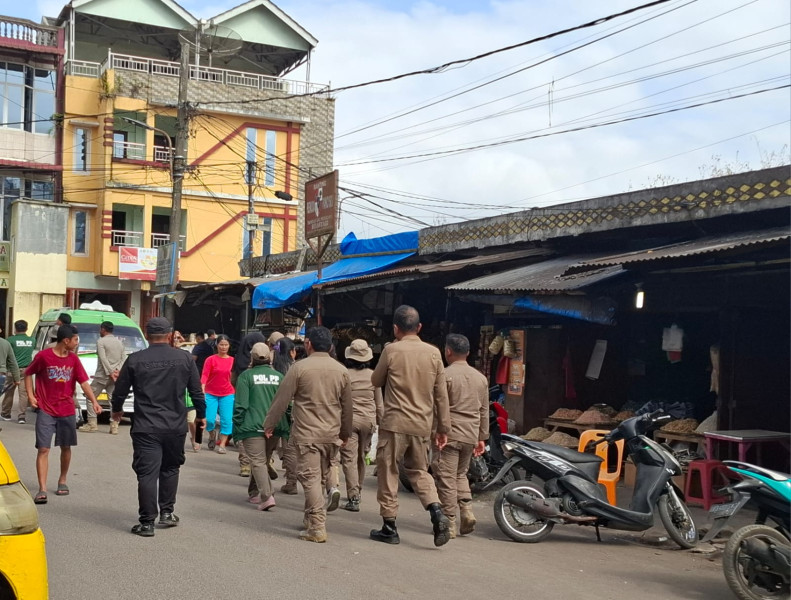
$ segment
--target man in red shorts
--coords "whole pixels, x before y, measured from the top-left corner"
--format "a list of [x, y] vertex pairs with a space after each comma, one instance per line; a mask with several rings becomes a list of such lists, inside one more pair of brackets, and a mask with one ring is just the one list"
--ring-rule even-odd
[[[58, 327], [55, 347], [39, 351], [25, 372], [25, 384], [31, 406], [39, 409], [36, 420], [36, 447], [38, 451], [36, 462], [39, 490], [33, 500], [38, 504], [45, 504], [47, 500], [47, 482], [49, 454], [54, 434], [56, 445], [61, 448], [59, 476], [56, 495], [63, 496], [70, 494], [66, 482], [71, 457], [71, 447], [77, 445], [76, 420], [73, 397], [76, 385], [80, 384], [87, 399], [98, 415], [102, 411], [88, 382], [88, 376], [75, 352], [80, 341], [76, 327], [69, 324]], [[35, 393], [32, 377], [35, 376]]]

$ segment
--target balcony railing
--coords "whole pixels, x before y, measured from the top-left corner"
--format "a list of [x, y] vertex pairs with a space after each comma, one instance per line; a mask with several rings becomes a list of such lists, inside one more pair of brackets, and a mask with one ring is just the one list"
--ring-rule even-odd
[[[190, 79], [239, 87], [245, 87], [268, 91], [299, 95], [309, 93], [318, 93], [330, 89], [327, 85], [279, 78], [273, 76], [200, 66], [190, 65]], [[85, 61], [69, 61], [68, 73], [75, 75], [98, 77], [105, 69], [139, 72], [178, 78], [181, 70], [180, 63], [114, 53], [110, 52], [105, 63], [92, 63]]]
[[163, 162], [168, 163], [172, 160], [173, 152], [169, 147], [155, 146], [153, 147], [154, 151], [153, 160], [156, 162]]
[[[168, 244], [170, 241], [170, 234], [151, 233], [151, 247], [156, 248]], [[179, 238], [179, 247], [180, 251], [184, 251], [185, 249], [186, 236], [182, 235]]]
[[111, 245], [114, 246], [142, 247], [143, 243], [144, 233], [139, 231], [111, 230]]
[[58, 30], [54, 28], [49, 28], [24, 19], [17, 19], [9, 17], [0, 17], [0, 38], [4, 38], [29, 43], [40, 46], [58, 48]]
[[146, 144], [122, 141], [113, 141], [113, 158], [120, 158], [138, 160], [146, 160]]
[[67, 64], [67, 74], [69, 75], [82, 76], [96, 78], [100, 77], [101, 71], [101, 64], [87, 61], [70, 60]]

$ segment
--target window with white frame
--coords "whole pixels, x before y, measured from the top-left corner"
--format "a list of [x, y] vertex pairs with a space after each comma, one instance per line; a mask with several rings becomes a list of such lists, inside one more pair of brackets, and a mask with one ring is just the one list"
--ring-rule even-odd
[[276, 131], [266, 131], [266, 147], [265, 170], [265, 185], [270, 187], [275, 185], [276, 155]]
[[88, 172], [90, 169], [90, 133], [88, 129], [79, 127], [74, 129], [74, 149], [73, 170], [76, 172]]
[[72, 243], [72, 254], [78, 256], [88, 256], [88, 246], [89, 242], [88, 237], [89, 233], [88, 229], [89, 227], [88, 212], [83, 210], [75, 210], [73, 214]]
[[9, 62], [0, 62], [0, 127], [19, 129], [35, 133], [50, 134], [54, 129], [53, 115], [56, 111], [55, 90], [55, 71], [47, 70]]

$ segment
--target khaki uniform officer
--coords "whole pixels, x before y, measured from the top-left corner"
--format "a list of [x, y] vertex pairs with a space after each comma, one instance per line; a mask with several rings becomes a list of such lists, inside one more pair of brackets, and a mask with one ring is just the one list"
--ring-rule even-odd
[[297, 477], [305, 492], [305, 529], [298, 535], [303, 541], [326, 542], [326, 513], [323, 496], [322, 479], [328, 477], [331, 457], [337, 453], [338, 447], [347, 440], [352, 429], [353, 410], [349, 376], [345, 367], [329, 356], [328, 352], [332, 344], [331, 334], [326, 327], [315, 327], [308, 332], [305, 344], [308, 357], [290, 367], [279, 388], [263, 425], [267, 438], [272, 436], [275, 426], [293, 400], [291, 438], [296, 448], [297, 458]]
[[449, 407], [442, 358], [437, 348], [421, 341], [418, 336], [421, 326], [417, 310], [410, 306], [404, 305], [397, 308], [393, 316], [393, 329], [397, 341], [385, 347], [371, 378], [373, 385], [385, 388], [383, 402], [384, 410], [379, 432], [377, 451], [378, 500], [384, 527], [370, 532], [371, 539], [393, 544], [400, 542], [395, 522], [398, 510], [398, 485], [399, 463], [403, 462], [403, 468], [424, 508], [430, 512], [436, 546], [444, 545], [450, 540], [449, 521], [442, 512], [433, 478], [428, 472], [428, 455], [433, 416], [437, 415], [436, 443], [440, 449], [445, 445], [450, 427]]
[[486, 377], [467, 363], [470, 347], [469, 340], [463, 335], [451, 334], [446, 337], [445, 355], [448, 365], [445, 372], [450, 407], [451, 427], [447, 444], [440, 452], [437, 473], [437, 489], [443, 512], [451, 521], [451, 537], [455, 537], [457, 504], [460, 511], [460, 531], [462, 535], [472, 533], [476, 522], [471, 506], [472, 497], [467, 477], [471, 456], [483, 454], [489, 429], [488, 382]]

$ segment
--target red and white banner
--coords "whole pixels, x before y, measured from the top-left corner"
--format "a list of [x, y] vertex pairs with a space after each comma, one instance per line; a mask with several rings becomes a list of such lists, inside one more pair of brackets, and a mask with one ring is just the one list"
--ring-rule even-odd
[[126, 247], [119, 247], [119, 279], [129, 279], [151, 281], [156, 281], [157, 253], [157, 249], [146, 248]]

